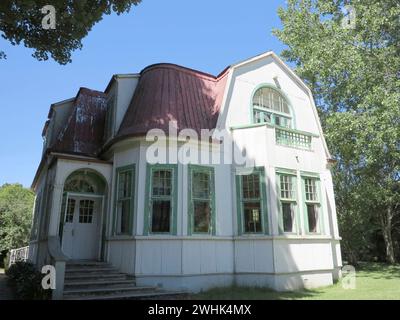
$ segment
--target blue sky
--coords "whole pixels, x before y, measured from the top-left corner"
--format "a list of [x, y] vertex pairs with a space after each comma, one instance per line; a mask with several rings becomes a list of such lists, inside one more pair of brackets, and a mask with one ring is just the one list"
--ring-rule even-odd
[[280, 27], [280, 21], [277, 15], [277, 8], [285, 4], [285, 0], [251, 0], [247, 1], [217, 0], [190, 1], [184, 0], [144, 0], [139, 6], [133, 8], [129, 14], [105, 16], [103, 20], [97, 24], [83, 41], [83, 49], [73, 53], [72, 63], [62, 67], [52, 60], [41, 62], [30, 56], [33, 51], [22, 46], [12, 46], [5, 39], [0, 39], [0, 49], [6, 52], [8, 58], [0, 62], [0, 184], [18, 182], [29, 188], [41, 157], [42, 145], [41, 133], [51, 103], [74, 97], [81, 86], [103, 91], [112, 75], [118, 73], [134, 73], [153, 63], [168, 62], [179, 64], [213, 74], [217, 74], [229, 65], [269, 50], [280, 53], [284, 47], [272, 34], [272, 29]]

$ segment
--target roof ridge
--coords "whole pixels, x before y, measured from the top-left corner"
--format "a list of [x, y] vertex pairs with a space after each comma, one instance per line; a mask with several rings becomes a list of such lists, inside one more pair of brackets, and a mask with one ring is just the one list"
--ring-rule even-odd
[[220, 77], [224, 75], [224, 74], [230, 67], [231, 66], [226, 67], [223, 71], [216, 76], [206, 72], [195, 69], [180, 65], [172, 63], [156, 63], [147, 66], [140, 71], [140, 75], [141, 75], [146, 72], [156, 68], [162, 68], [179, 69], [179, 70], [190, 74], [194, 74], [202, 76], [214, 81], [218, 81]]

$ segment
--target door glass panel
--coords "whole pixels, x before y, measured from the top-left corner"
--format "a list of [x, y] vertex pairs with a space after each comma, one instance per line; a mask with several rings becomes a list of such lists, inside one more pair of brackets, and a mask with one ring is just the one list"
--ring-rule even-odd
[[92, 223], [93, 219], [94, 200], [80, 200], [79, 215], [79, 223]]
[[68, 223], [72, 223], [73, 221], [74, 212], [75, 208], [75, 199], [68, 199], [66, 214], [65, 218], [65, 222]]

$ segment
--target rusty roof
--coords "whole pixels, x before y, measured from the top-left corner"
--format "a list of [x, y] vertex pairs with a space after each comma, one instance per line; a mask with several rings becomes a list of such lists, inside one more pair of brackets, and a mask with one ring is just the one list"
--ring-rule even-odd
[[131, 136], [144, 135], [151, 129], [161, 129], [168, 133], [169, 121], [175, 121], [179, 130], [190, 128], [195, 130], [200, 135], [200, 129], [211, 129], [215, 128], [219, 114], [227, 78], [227, 69], [217, 77], [209, 74], [172, 64], [163, 63], [149, 66], [142, 70], [140, 78], [130, 104], [124, 117], [116, 137], [117, 140]]
[[91, 156], [96, 156], [102, 146], [106, 108], [106, 96], [103, 92], [92, 90], [85, 88], [81, 88], [74, 100], [71, 112], [63, 128], [58, 135], [53, 145], [49, 147], [50, 151], [57, 152], [61, 152], [86, 155]]
[[[145, 136], [149, 130], [155, 128], [164, 130], [168, 133], [169, 121], [175, 121], [179, 130], [189, 128], [193, 129], [200, 135], [202, 129], [211, 129], [215, 128], [218, 118], [227, 81], [229, 66], [216, 76], [170, 63], [163, 63], [148, 66], [141, 71], [138, 83], [131, 101], [122, 121], [120, 128], [116, 136], [107, 145], [131, 136]], [[55, 104], [63, 103], [73, 99], [73, 105], [70, 113], [52, 145], [48, 146], [43, 155], [32, 185], [34, 187], [45, 160], [50, 153], [58, 153], [82, 155], [97, 158], [105, 146], [103, 141], [106, 110], [106, 93], [86, 88], [80, 88], [75, 98], [69, 99]], [[49, 111], [49, 118], [46, 122], [42, 134], [45, 135], [53, 114], [53, 103]]]

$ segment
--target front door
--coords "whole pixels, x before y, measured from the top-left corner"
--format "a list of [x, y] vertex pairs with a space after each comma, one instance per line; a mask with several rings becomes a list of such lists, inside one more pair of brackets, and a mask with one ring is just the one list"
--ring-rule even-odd
[[99, 250], [100, 220], [100, 214], [101, 200], [98, 198], [72, 196], [67, 199], [63, 230], [62, 245], [62, 250], [70, 259], [79, 260], [98, 259]]

